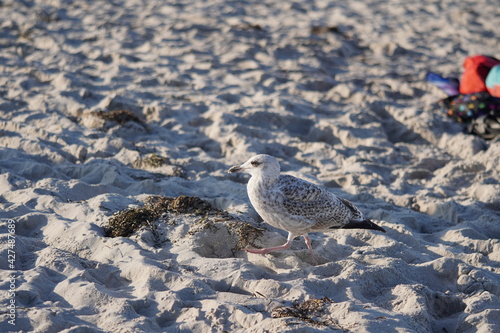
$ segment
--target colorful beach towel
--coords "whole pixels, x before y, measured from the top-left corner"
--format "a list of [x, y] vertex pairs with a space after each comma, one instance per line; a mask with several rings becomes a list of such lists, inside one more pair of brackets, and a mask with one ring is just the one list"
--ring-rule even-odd
[[449, 97], [439, 101], [438, 103], [443, 111], [450, 117], [460, 122], [470, 122], [471, 120], [490, 113], [497, 110], [500, 112], [500, 98], [495, 98], [485, 91], [471, 94], [461, 94]]

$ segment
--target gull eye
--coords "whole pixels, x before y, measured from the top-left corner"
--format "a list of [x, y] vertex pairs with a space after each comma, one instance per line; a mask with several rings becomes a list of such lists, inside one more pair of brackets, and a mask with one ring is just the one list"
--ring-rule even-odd
[[251, 164], [253, 167], [257, 167], [262, 164], [261, 163], [261, 162], [256, 161], [252, 161]]

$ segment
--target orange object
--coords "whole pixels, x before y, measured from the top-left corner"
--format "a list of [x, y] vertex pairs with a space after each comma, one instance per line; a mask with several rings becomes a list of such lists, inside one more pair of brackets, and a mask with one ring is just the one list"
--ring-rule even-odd
[[481, 55], [474, 55], [476, 56], [467, 57], [464, 62], [463, 66], [464, 68], [464, 72], [462, 76], [460, 81], [460, 85], [459, 89], [461, 94], [470, 94], [484, 91], [488, 91], [485, 82], [485, 81], [490, 69], [496, 65], [500, 64], [500, 61], [492, 57]]

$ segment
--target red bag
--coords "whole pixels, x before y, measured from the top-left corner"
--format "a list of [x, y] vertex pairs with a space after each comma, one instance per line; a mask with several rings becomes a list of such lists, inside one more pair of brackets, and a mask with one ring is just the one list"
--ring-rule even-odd
[[474, 55], [476, 56], [467, 57], [464, 62], [463, 66], [464, 68], [464, 72], [461, 78], [460, 83], [460, 94], [470, 94], [485, 91], [487, 91], [485, 81], [490, 69], [496, 65], [500, 64], [500, 61], [492, 57], [481, 55]]

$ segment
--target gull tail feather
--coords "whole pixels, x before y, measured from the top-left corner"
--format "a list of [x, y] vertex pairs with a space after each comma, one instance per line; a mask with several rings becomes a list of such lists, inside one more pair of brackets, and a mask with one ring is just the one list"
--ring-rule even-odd
[[385, 233], [387, 231], [381, 227], [374, 223], [370, 220], [366, 219], [361, 221], [357, 220], [352, 220], [350, 221], [341, 228], [346, 229], [368, 229], [377, 230]]

